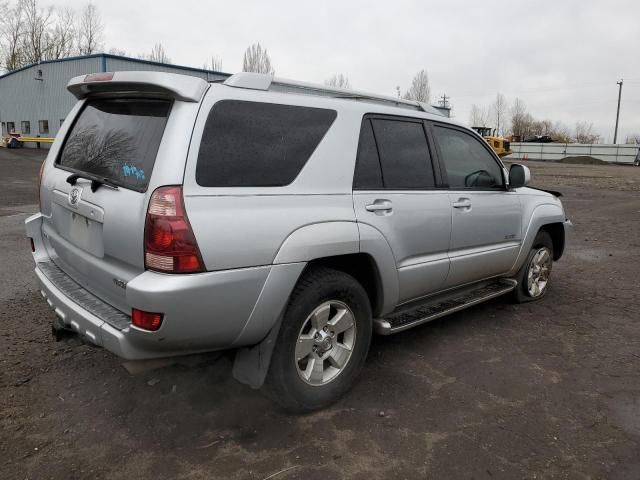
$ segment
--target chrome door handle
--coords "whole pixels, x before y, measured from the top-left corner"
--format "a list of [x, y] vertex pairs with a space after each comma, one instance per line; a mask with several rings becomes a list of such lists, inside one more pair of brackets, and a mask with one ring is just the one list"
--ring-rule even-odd
[[365, 206], [365, 209], [370, 212], [390, 212], [392, 209], [392, 203], [387, 200], [377, 200], [373, 203]]
[[456, 201], [452, 203], [453, 208], [462, 209], [467, 209], [471, 207], [471, 201], [467, 198], [461, 198]]

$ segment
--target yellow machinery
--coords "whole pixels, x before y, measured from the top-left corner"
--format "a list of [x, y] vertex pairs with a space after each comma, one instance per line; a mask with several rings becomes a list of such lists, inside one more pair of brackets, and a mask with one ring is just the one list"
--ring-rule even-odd
[[511, 154], [512, 152], [510, 148], [510, 142], [506, 139], [497, 135], [495, 129], [492, 130], [490, 127], [472, 127], [475, 131], [479, 133], [487, 142], [491, 148], [495, 151], [498, 156], [501, 157]]

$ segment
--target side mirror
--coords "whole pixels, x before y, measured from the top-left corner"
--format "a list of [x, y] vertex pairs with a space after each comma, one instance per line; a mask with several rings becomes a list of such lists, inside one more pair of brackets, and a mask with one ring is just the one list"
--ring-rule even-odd
[[531, 175], [529, 168], [525, 166], [518, 164], [512, 164], [509, 171], [509, 188], [517, 188], [526, 186], [530, 183]]

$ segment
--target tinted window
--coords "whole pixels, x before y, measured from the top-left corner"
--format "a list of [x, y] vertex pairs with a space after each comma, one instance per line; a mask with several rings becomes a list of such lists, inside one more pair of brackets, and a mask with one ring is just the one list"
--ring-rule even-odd
[[229, 100], [216, 103], [209, 114], [204, 130], [196, 170], [196, 180], [199, 185], [210, 187], [272, 186], [282, 186], [291, 183], [301, 170], [318, 145], [336, 117], [336, 111], [296, 106]]
[[141, 191], [146, 190], [166, 123], [171, 104], [168, 100], [101, 99], [88, 101], [73, 126], [61, 153], [59, 165], [78, 171], [108, 179], [121, 186]]
[[383, 187], [382, 175], [380, 165], [377, 149], [370, 119], [363, 122], [360, 138], [356, 166], [354, 177], [354, 188], [359, 189], [379, 189]]
[[416, 188], [435, 187], [434, 176], [427, 142], [422, 123], [414, 122], [376, 119], [372, 121], [380, 158], [383, 178], [385, 188]]
[[455, 129], [440, 127], [435, 127], [434, 132], [446, 169], [449, 186], [453, 188], [486, 188], [499, 187], [503, 186], [502, 169], [493, 157], [486, 149], [479, 139], [475, 138], [471, 135]]

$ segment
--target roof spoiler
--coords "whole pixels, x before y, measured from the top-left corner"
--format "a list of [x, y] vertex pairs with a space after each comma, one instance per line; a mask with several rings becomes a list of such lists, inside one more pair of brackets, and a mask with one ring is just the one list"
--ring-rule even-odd
[[93, 93], [104, 92], [122, 93], [127, 92], [143, 92], [164, 94], [178, 100], [189, 102], [199, 102], [209, 86], [208, 82], [198, 77], [171, 73], [148, 71], [125, 71], [121, 72], [107, 72], [78, 76], [71, 79], [67, 85], [67, 89], [78, 99], [82, 99]]

